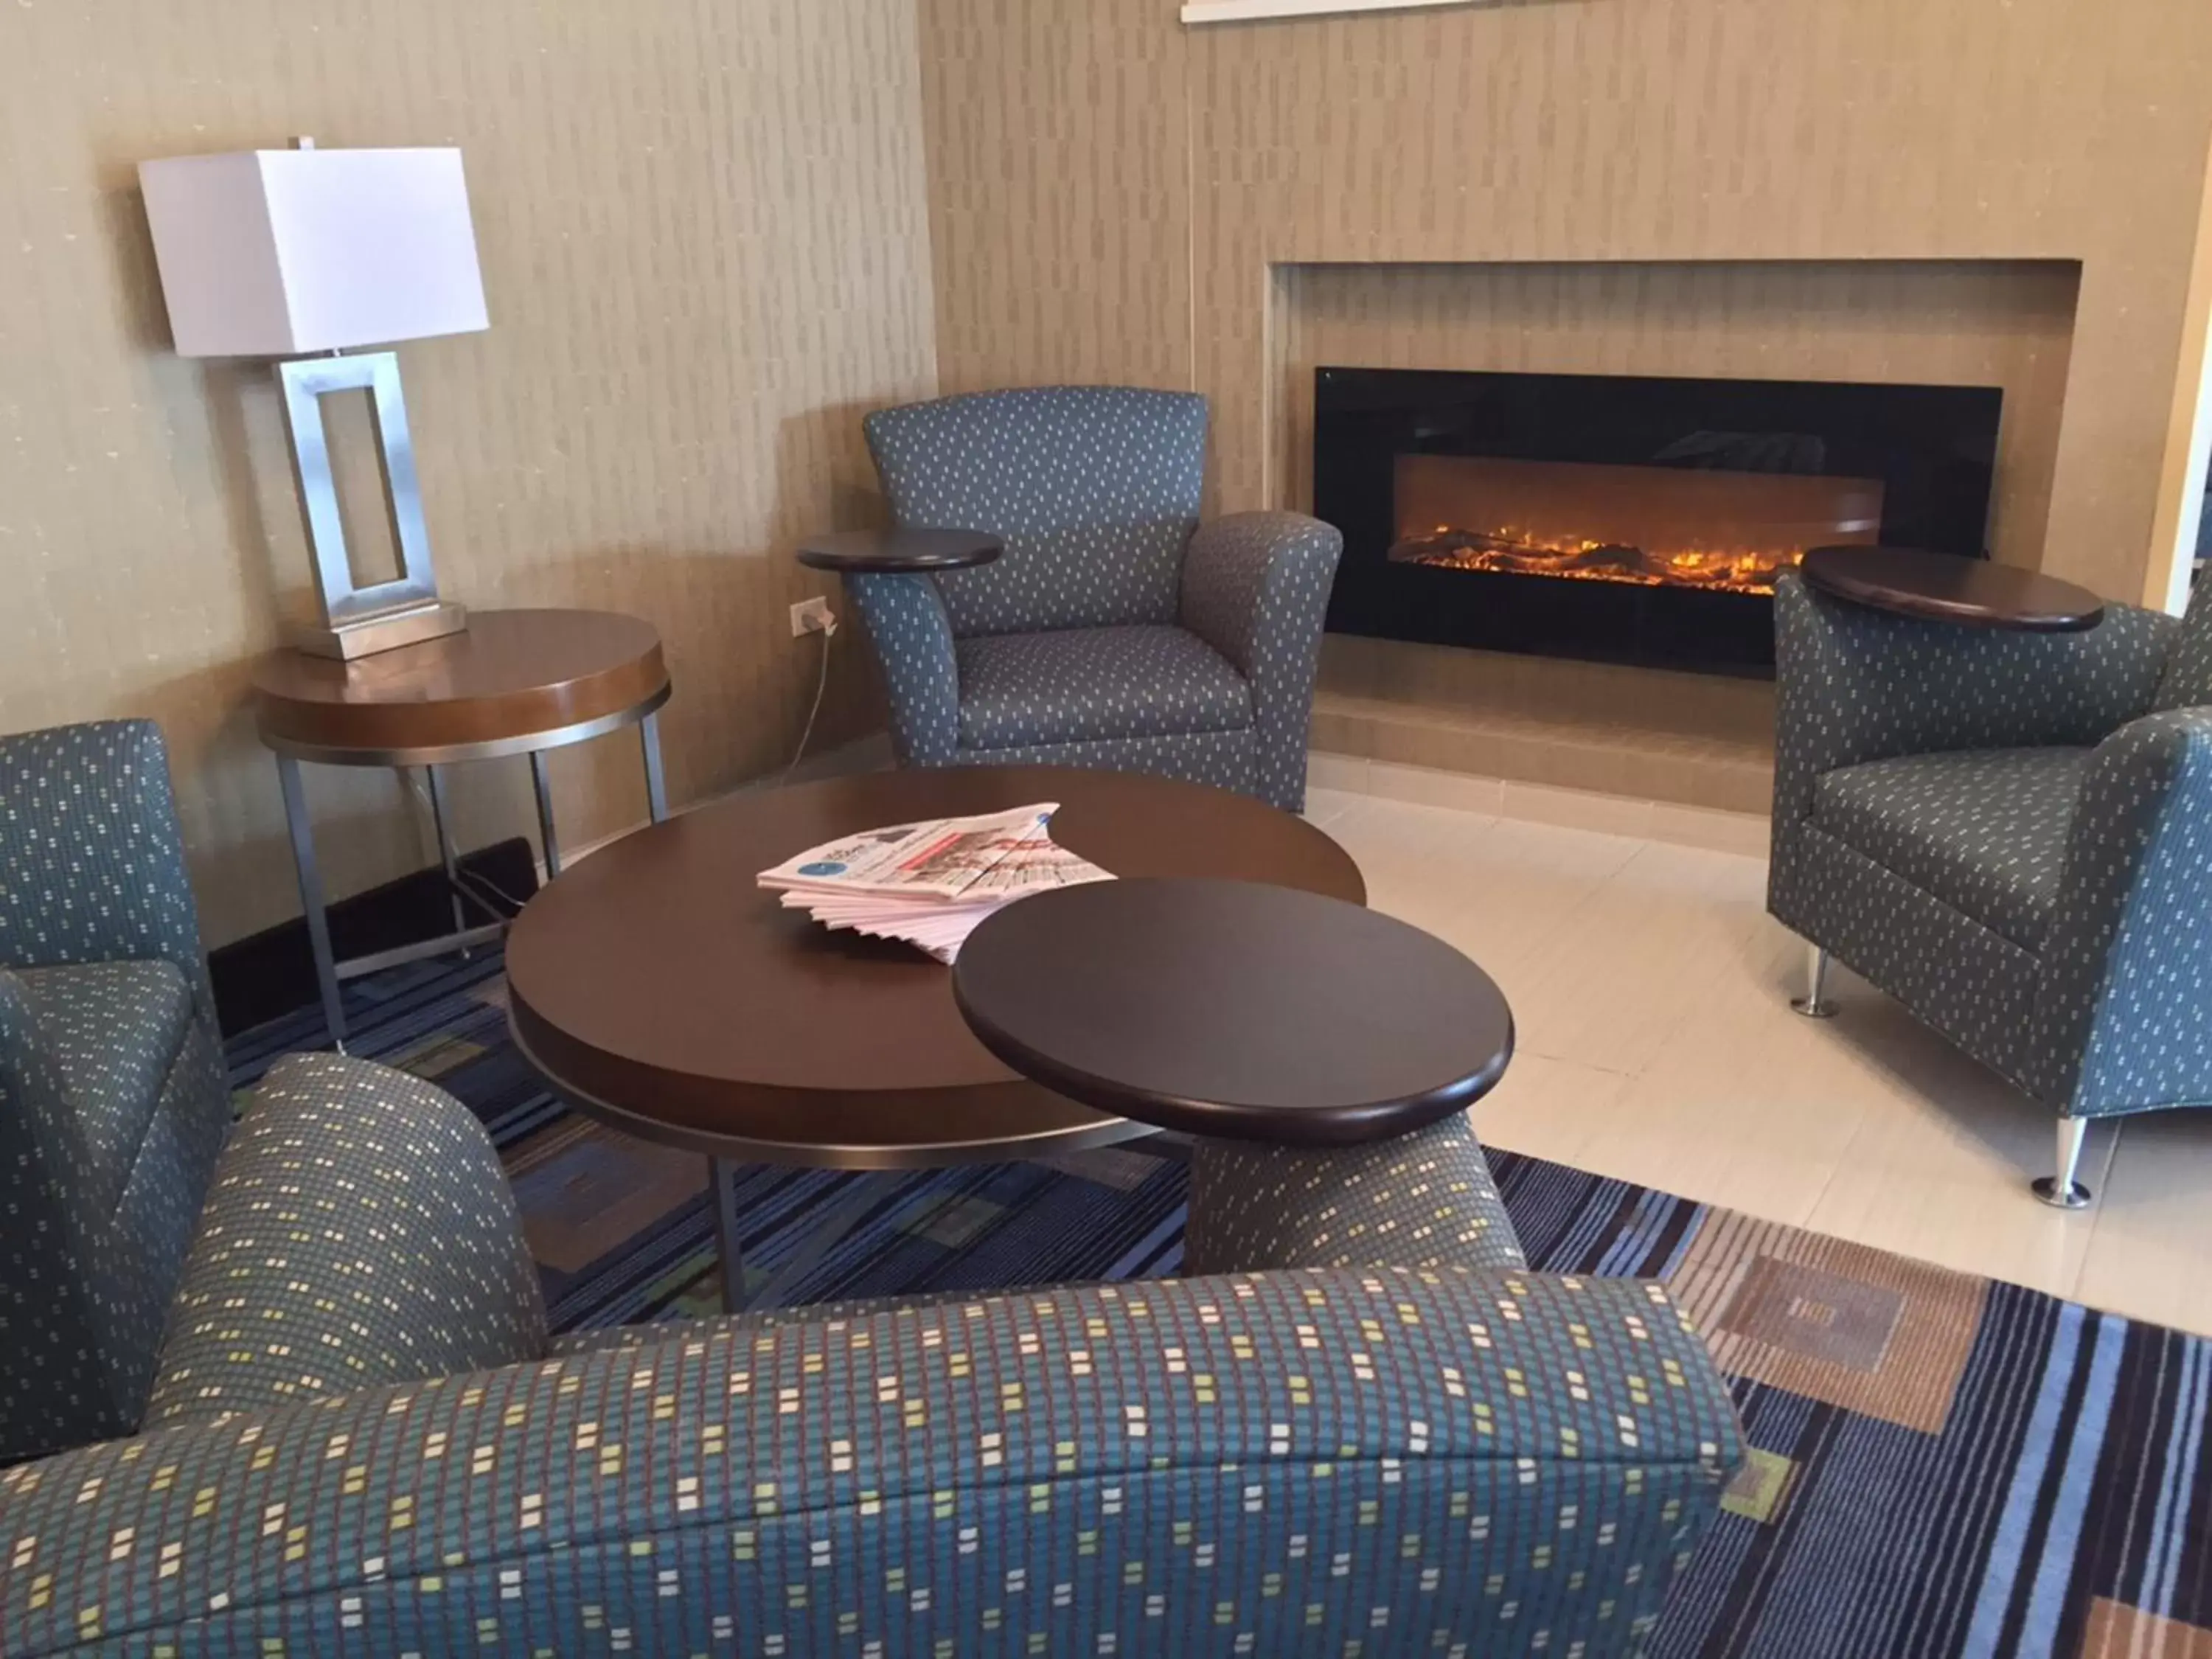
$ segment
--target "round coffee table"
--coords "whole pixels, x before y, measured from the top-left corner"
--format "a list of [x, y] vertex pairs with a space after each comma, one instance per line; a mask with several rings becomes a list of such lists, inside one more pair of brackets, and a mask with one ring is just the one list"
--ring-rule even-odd
[[1808, 584], [1838, 599], [1910, 617], [1972, 628], [2046, 633], [2087, 631], [2102, 622], [2104, 602], [2086, 588], [2049, 576], [1979, 559], [1901, 547], [1850, 545], [1815, 548], [1807, 554], [1800, 568]]
[[756, 875], [811, 846], [857, 830], [1057, 800], [1054, 839], [1121, 877], [1207, 876], [1291, 886], [1358, 904], [1364, 885], [1350, 856], [1316, 828], [1265, 804], [1208, 787], [1137, 775], [1030, 768], [904, 770], [740, 794], [630, 836], [573, 868], [535, 898], [513, 927], [507, 952], [512, 1026], [519, 1048], [566, 1101], [617, 1128], [712, 1157], [728, 1295], [743, 1299], [734, 1219], [728, 1212], [732, 1165], [747, 1162], [886, 1171], [1012, 1159], [1145, 1135], [1149, 1127], [1085, 1108], [1015, 1075], [970, 1033], [953, 1002], [950, 971], [911, 947], [825, 928], [756, 886]]
[[955, 998], [969, 1025], [996, 1055], [1032, 1079], [1094, 1108], [1203, 1137], [1305, 1146], [1346, 1146], [1400, 1137], [1464, 1109], [1497, 1085], [1512, 1056], [1515, 1025], [1504, 998], [1486, 973], [1450, 945], [1394, 918], [1316, 894], [1229, 881], [1160, 879], [1102, 884], [1042, 894], [986, 919], [965, 944], [953, 971]]
[[[544, 752], [637, 725], [641, 732], [648, 812], [656, 822], [665, 816], [665, 793], [656, 718], [672, 690], [658, 633], [647, 621], [621, 614], [574, 610], [497, 610], [471, 612], [466, 630], [347, 662], [285, 649], [262, 659], [254, 676], [257, 721], [263, 743], [275, 753], [325, 1016], [331, 1040], [342, 1048], [346, 1036], [340, 982], [424, 956], [489, 942], [505, 932], [505, 919], [459, 880], [441, 769], [445, 765], [529, 755], [544, 862], [549, 876], [562, 868]], [[453, 896], [453, 933], [343, 963], [335, 957], [300, 769], [301, 762], [335, 766], [425, 769], [443, 867]], [[495, 919], [480, 927], [468, 927], [464, 900], [483, 905]]]

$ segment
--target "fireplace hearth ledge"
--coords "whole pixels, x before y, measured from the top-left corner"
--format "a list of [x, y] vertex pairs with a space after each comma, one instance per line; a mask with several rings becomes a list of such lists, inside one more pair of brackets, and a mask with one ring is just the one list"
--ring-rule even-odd
[[1326, 638], [1312, 722], [1311, 749], [1357, 761], [1420, 768], [1431, 772], [1735, 813], [1765, 814], [1771, 805], [1773, 769], [1773, 685], [1769, 682], [1334, 635]]

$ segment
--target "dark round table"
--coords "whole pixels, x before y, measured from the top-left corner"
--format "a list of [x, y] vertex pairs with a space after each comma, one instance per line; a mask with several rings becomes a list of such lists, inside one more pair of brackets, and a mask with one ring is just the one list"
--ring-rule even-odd
[[[1303, 888], [1358, 905], [1365, 887], [1350, 855], [1312, 824], [1259, 801], [1207, 787], [1141, 775], [1050, 768], [961, 769], [879, 773], [736, 795], [630, 836], [571, 868], [532, 900], [513, 927], [507, 954], [511, 1027], [520, 1052], [569, 1103], [626, 1133], [709, 1154], [715, 1164], [718, 1221], [731, 1305], [757, 1304], [804, 1276], [805, 1251], [763, 1291], [746, 1292], [738, 1235], [752, 1219], [734, 1212], [735, 1165], [757, 1162], [882, 1172], [1025, 1158], [1145, 1135], [1146, 1126], [1102, 1113], [1024, 1079], [985, 1049], [954, 1007], [950, 970], [911, 946], [827, 929], [757, 887], [755, 876], [813, 845], [860, 830], [1057, 800], [1053, 839], [1120, 876], [1199, 875]], [[824, 1248], [860, 1211], [840, 1209], [807, 1248]]]
[[1850, 545], [1815, 548], [1806, 555], [1801, 568], [1806, 583], [1837, 599], [1913, 618], [1983, 629], [2052, 633], [2086, 631], [2101, 623], [2105, 603], [2088, 590], [2061, 580], [1977, 558], [1901, 547]]
[[1286, 888], [1200, 879], [1151, 879], [1097, 884], [1032, 896], [988, 918], [968, 939], [953, 970], [953, 992], [968, 1024], [1000, 1060], [1056, 1092], [1103, 1111], [1205, 1137], [1310, 1146], [1346, 1146], [1403, 1136], [1465, 1109], [1495, 1086], [1511, 1058], [1515, 1028], [1504, 996], [1479, 966], [1439, 939], [1359, 905]]
[[809, 568], [836, 574], [921, 574], [969, 568], [994, 562], [1004, 550], [1004, 542], [995, 535], [962, 529], [922, 529], [830, 532], [810, 538], [797, 549], [798, 562]]

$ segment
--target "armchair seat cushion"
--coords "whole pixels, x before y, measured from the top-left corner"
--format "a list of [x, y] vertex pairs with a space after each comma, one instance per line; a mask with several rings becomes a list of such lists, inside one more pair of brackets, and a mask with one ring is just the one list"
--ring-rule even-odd
[[1852, 848], [2013, 943], [2032, 951], [2040, 949], [2057, 909], [2069, 830], [2093, 750], [2074, 746], [1929, 753], [1860, 763], [1826, 773], [1814, 784], [1813, 822]]
[[1249, 728], [1254, 720], [1251, 687], [1230, 661], [1194, 634], [1174, 625], [1146, 624], [978, 636], [957, 642], [960, 746], [972, 751]]
[[179, 967], [165, 960], [125, 960], [21, 970], [18, 975], [83, 1133], [88, 1165], [87, 1189], [112, 1209], [120, 1198], [196, 1016], [192, 988]]

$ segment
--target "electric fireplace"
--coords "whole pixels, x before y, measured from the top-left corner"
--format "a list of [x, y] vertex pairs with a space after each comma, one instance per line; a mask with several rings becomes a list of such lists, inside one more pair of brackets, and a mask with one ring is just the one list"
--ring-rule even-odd
[[1314, 511], [1344, 531], [1347, 544], [1328, 619], [1336, 632], [1753, 675], [1771, 670], [1774, 581], [1815, 545], [1885, 542], [1984, 557], [2002, 394], [1996, 388], [1323, 368], [1317, 372]]

